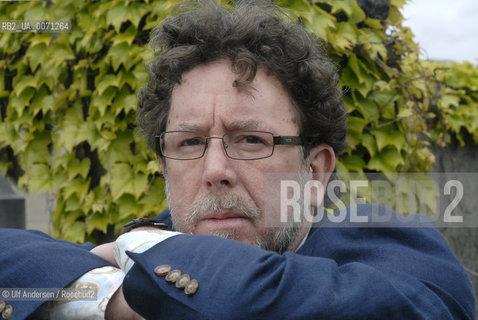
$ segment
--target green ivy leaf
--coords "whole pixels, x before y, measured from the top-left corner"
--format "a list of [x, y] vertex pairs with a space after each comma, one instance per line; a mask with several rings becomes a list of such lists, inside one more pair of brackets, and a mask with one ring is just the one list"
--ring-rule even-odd
[[38, 33], [40, 34], [35, 34], [35, 36], [30, 39], [30, 47], [36, 47], [40, 44], [47, 46], [51, 43], [53, 36], [53, 34], [51, 33]]
[[[93, 54], [98, 52], [103, 48], [103, 44], [100, 37], [92, 30], [88, 32], [82, 36], [78, 44], [78, 47], [82, 50], [90, 54]], [[89, 17], [88, 18], [88, 24], [91, 21]]]
[[105, 75], [97, 85], [96, 90], [97, 94], [101, 96], [107, 88], [112, 87], [120, 88], [121, 79], [122, 77], [120, 72], [120, 75], [109, 74]]
[[460, 99], [457, 95], [445, 94], [439, 98], [438, 103], [440, 107], [445, 109], [453, 106], [456, 107], [459, 105]]
[[74, 192], [65, 202], [65, 211], [75, 211], [79, 213], [81, 212], [80, 210], [81, 204], [76, 194]]
[[306, 28], [310, 30], [314, 33], [322, 40], [327, 41], [327, 30], [330, 29], [332, 30], [335, 29], [335, 21], [336, 23], [335, 17], [331, 15], [325, 11], [316, 6], [312, 6], [313, 10], [309, 17], [304, 17], [304, 24]]
[[10, 98], [10, 102], [9, 104], [10, 108], [14, 108], [16, 110], [19, 117], [23, 114], [24, 108], [25, 106], [29, 105], [30, 100], [33, 96], [36, 90], [31, 87], [27, 87], [18, 95], [14, 95]]
[[127, 113], [130, 111], [135, 111], [137, 107], [138, 103], [137, 95], [132, 93], [131, 92], [126, 86], [124, 86], [116, 97], [113, 104], [112, 105], [114, 112], [116, 116], [122, 111], [126, 112]]
[[98, 213], [94, 213], [92, 216], [88, 217], [86, 221], [85, 222], [86, 232], [89, 234], [95, 230], [98, 230], [104, 232], [102, 233], [106, 233], [109, 222], [109, 218], [107, 214]]
[[109, 86], [103, 91], [98, 90], [94, 92], [93, 92], [92, 96], [91, 105], [92, 108], [96, 108], [99, 112], [102, 118], [105, 114], [107, 107], [110, 106], [113, 99], [116, 95], [118, 91], [116, 87], [110, 86]]
[[113, 42], [113, 46], [117, 46], [115, 45], [125, 42], [128, 46], [132, 46], [131, 45], [135, 39], [136, 35], [136, 28], [132, 25], [131, 25], [124, 31], [126, 32], [121, 33], [114, 37]]
[[379, 111], [383, 118], [388, 119], [396, 119], [395, 106], [395, 102], [399, 96], [396, 90], [392, 89], [393, 90], [372, 91], [368, 98], [376, 104]]
[[49, 163], [50, 158], [50, 154], [48, 146], [51, 142], [51, 137], [49, 132], [42, 132], [40, 133], [36, 133], [33, 138], [29, 143], [26, 149], [24, 154], [24, 158], [25, 164], [29, 167], [36, 163], [45, 163], [45, 164]]
[[83, 118], [83, 113], [82, 106], [80, 101], [76, 101], [74, 107], [70, 108], [66, 111], [64, 120], [58, 130], [59, 134], [57, 142], [58, 147], [71, 151], [74, 146], [84, 141], [95, 141], [101, 137], [94, 123], [90, 122], [85, 122]]
[[348, 172], [362, 172], [363, 168], [365, 167], [365, 163], [363, 159], [358, 155], [347, 155], [349, 156], [342, 157], [341, 161], [346, 168]]
[[149, 174], [153, 174], [161, 172], [160, 163], [159, 165], [159, 160], [152, 160], [148, 162], [147, 167], [147, 171]]
[[365, 21], [366, 25], [372, 28], [377, 30], [381, 30], [383, 27], [383, 26], [380, 19], [366, 18]]
[[73, 158], [69, 161], [68, 166], [68, 173], [69, 179], [73, 179], [78, 175], [84, 178], [85, 180], [88, 176], [88, 173], [90, 169], [91, 162], [89, 158], [77, 159], [79, 158]]
[[134, 73], [132, 72], [126, 71], [122, 73], [121, 83], [120, 81], [119, 87], [124, 87], [125, 84], [128, 84], [130, 88], [135, 88], [137, 83], [137, 80]]
[[36, 70], [37, 67], [44, 61], [45, 57], [45, 51], [47, 47], [47, 43], [46, 45], [43, 41], [41, 43], [40, 41], [37, 45], [31, 46], [29, 47], [25, 55], [25, 57], [29, 63], [29, 65], [32, 70]]
[[43, 163], [36, 163], [31, 165], [25, 177], [28, 181], [25, 181], [28, 185], [30, 193], [31, 192], [44, 191], [53, 189], [53, 179], [51, 171], [48, 165]]
[[390, 2], [392, 6], [394, 6], [398, 8], [401, 8], [406, 4], [407, 0], [391, 0]]
[[41, 86], [39, 90], [38, 89], [35, 95], [31, 101], [31, 102], [30, 106], [32, 110], [34, 115], [36, 115], [39, 111], [43, 111], [45, 114], [49, 111], [53, 111], [54, 99], [54, 97], [49, 93], [47, 88], [45, 87], [47, 86]]
[[370, 133], [375, 137], [378, 149], [378, 151], [382, 151], [386, 147], [390, 145], [394, 146], [397, 150], [401, 150], [405, 143], [405, 139], [403, 133], [395, 128], [394, 126], [390, 125], [384, 128], [378, 129], [370, 129]]
[[352, 54], [349, 58], [347, 68], [350, 68], [353, 72], [358, 82], [355, 87], [363, 96], [367, 96], [368, 93], [372, 90], [375, 80], [371, 77], [367, 71], [359, 61], [356, 55]]
[[347, 140], [351, 149], [354, 149], [357, 145], [361, 143], [362, 139], [362, 133], [364, 128], [367, 124], [368, 123], [365, 119], [357, 117], [351, 116], [349, 116], [348, 121], [348, 125]]
[[397, 167], [404, 164], [404, 160], [400, 153], [392, 146], [388, 146], [369, 161], [366, 168], [371, 170], [375, 170], [379, 172], [386, 173], [396, 172]]
[[380, 55], [383, 60], [387, 60], [387, 51], [383, 42], [384, 38], [384, 34], [383, 36], [380, 32], [381, 31], [364, 28], [359, 29], [359, 33], [358, 40], [364, 43], [365, 47], [369, 53], [372, 59], [376, 59]]
[[133, 156], [130, 148], [130, 144], [134, 141], [133, 140], [129, 132], [120, 131], [115, 133], [117, 138], [115, 140], [111, 141], [110, 145], [106, 154], [101, 154], [100, 157], [102, 159], [102, 163], [108, 163], [113, 164], [118, 162], [133, 163]]
[[76, 58], [72, 50], [68, 44], [67, 42], [61, 42], [57, 40], [53, 44], [48, 47], [47, 46], [47, 51], [46, 55], [48, 55], [52, 57], [54, 57], [54, 59], [50, 60], [52, 63], [54, 67], [58, 67], [59, 65], [64, 63], [67, 60], [73, 60]]
[[294, 11], [294, 12], [299, 13], [305, 14], [309, 13], [311, 9], [311, 5], [308, 1], [304, 0], [278, 0], [276, 4], [283, 7], [287, 7]]
[[413, 116], [413, 111], [410, 109], [403, 109], [397, 114], [397, 118], [406, 118], [412, 116]]
[[37, 6], [39, 5], [31, 7], [24, 11], [24, 19], [27, 20], [51, 20], [50, 10], [45, 6]]
[[376, 141], [373, 135], [372, 135], [368, 133], [364, 133], [362, 137], [362, 144], [367, 150], [371, 158], [376, 157], [374, 156], [378, 153], [378, 149]]
[[111, 192], [114, 200], [118, 199], [118, 198], [124, 194], [133, 194], [137, 200], [145, 189], [148, 183], [147, 176], [143, 173], [134, 171], [130, 164], [122, 163], [117, 163], [112, 165], [111, 172], [113, 179], [111, 183]]
[[31, 75], [24, 75], [19, 77], [17, 81], [14, 81], [14, 84], [12, 92], [13, 95], [18, 96], [27, 88], [30, 87], [34, 89], [35, 87], [36, 89], [36, 79]]
[[80, 243], [84, 243], [85, 239], [85, 233], [86, 229], [85, 224], [83, 221], [75, 221], [72, 225], [67, 227], [67, 233], [66, 230], [63, 234], [65, 240], [72, 242]]
[[128, 12], [127, 8], [124, 4], [121, 4], [107, 11], [106, 20], [107, 25], [112, 25], [117, 33], [120, 33], [120, 28], [123, 22], [126, 22], [129, 13]]
[[70, 179], [67, 175], [67, 180], [66, 182], [63, 178], [61, 179], [64, 183], [60, 185], [58, 185], [58, 189], [62, 189], [62, 191], [64, 198], [67, 198], [74, 194], [78, 197], [81, 202], [84, 202], [89, 190], [89, 180], [87, 180], [81, 177], [77, 177], [74, 179]]
[[379, 118], [379, 112], [377, 106], [369, 99], [362, 98], [364, 97], [359, 94], [356, 94], [353, 92], [352, 94], [356, 102], [355, 105], [357, 109], [362, 114], [364, 118], [368, 120], [372, 123], [374, 123], [378, 122]]
[[[165, 182], [163, 178], [157, 178], [154, 179], [150, 187], [145, 192], [142, 196], [138, 202], [144, 205], [144, 210], [153, 214], [156, 215], [168, 208], [168, 203], [167, 203], [164, 191], [165, 189]], [[139, 215], [146, 213], [144, 212], [140, 212]]]
[[130, 194], [124, 194], [116, 201], [119, 207], [119, 219], [122, 220], [126, 219], [132, 215], [134, 216], [138, 216], [139, 212], [137, 204], [137, 202], [134, 196]]
[[342, 50], [352, 49], [357, 41], [357, 28], [355, 25], [348, 23], [342, 22], [337, 24], [336, 30], [328, 33], [329, 38], [334, 37], [336, 46]]
[[348, 23], [353, 23], [355, 24], [363, 21], [366, 17], [366, 16], [362, 9], [357, 4], [356, 0], [343, 0], [339, 1], [331, 1], [327, 3], [333, 6], [332, 13], [336, 14], [340, 11], [344, 12], [348, 18]]

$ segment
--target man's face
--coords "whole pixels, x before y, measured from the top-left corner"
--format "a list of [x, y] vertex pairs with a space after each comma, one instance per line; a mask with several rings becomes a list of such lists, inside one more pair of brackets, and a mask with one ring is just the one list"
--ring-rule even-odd
[[[264, 215], [266, 204], [265, 173], [287, 173], [303, 171], [308, 172], [308, 168], [304, 168], [302, 156], [299, 147], [295, 145], [276, 145], [273, 155], [269, 158], [257, 160], [235, 160], [227, 157], [220, 139], [210, 139], [205, 155], [201, 158], [193, 160], [181, 160], [167, 159], [163, 165], [165, 169], [169, 195], [169, 202], [175, 227], [179, 232], [220, 235], [238, 240], [244, 243], [258, 245], [272, 241], [278, 230], [265, 226]], [[167, 124], [166, 131], [184, 130], [198, 132], [207, 136], [221, 137], [226, 133], [238, 130], [265, 131], [278, 135], [296, 136], [299, 132], [297, 112], [284, 88], [276, 78], [259, 69], [254, 80], [249, 88], [240, 90], [232, 86], [238, 75], [232, 72], [230, 63], [226, 61], [217, 62], [199, 66], [183, 74], [181, 83], [174, 88], [171, 99], [171, 108]], [[280, 216], [278, 211], [273, 217], [267, 217], [268, 225], [271, 219], [279, 221]], [[292, 235], [296, 239], [296, 234], [303, 235], [301, 229]]]

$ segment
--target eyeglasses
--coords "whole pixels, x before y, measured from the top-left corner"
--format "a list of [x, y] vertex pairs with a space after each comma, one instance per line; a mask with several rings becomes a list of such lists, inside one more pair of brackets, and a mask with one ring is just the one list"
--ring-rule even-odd
[[179, 160], [189, 160], [198, 159], [204, 156], [210, 139], [221, 139], [226, 154], [230, 159], [245, 160], [252, 160], [268, 158], [273, 154], [275, 145], [302, 145], [302, 139], [297, 136], [274, 136], [271, 132], [255, 131], [235, 131], [227, 133], [220, 137], [206, 136], [196, 132], [188, 131], [167, 131], [156, 137], [159, 141], [160, 150], [162, 155], [167, 158]]

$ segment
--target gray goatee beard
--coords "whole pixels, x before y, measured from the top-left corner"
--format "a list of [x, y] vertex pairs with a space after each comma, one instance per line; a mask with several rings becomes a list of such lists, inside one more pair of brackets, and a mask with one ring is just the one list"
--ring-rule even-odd
[[[260, 222], [262, 216], [262, 212], [256, 204], [241, 197], [233, 193], [224, 193], [216, 195], [210, 193], [192, 203], [186, 214], [185, 224], [178, 219], [173, 206], [170, 207], [171, 215], [174, 228], [179, 232], [188, 233], [192, 232], [192, 228], [207, 214], [227, 209], [240, 213], [254, 222]], [[258, 234], [252, 242], [253, 245], [263, 249], [277, 252], [282, 254], [289, 249], [294, 242], [303, 224], [294, 222], [292, 220], [284, 226], [267, 228]], [[215, 230], [210, 235], [218, 236], [223, 238], [237, 240], [239, 237], [240, 230]], [[168, 201], [171, 205], [169, 187], [166, 179], [166, 195]]]

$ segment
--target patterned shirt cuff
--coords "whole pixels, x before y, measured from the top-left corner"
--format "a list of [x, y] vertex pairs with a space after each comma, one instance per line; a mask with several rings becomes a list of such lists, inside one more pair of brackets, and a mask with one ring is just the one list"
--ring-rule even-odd
[[154, 230], [144, 230], [126, 233], [117, 238], [114, 247], [114, 253], [116, 261], [119, 267], [126, 273], [130, 270], [134, 263], [126, 254], [126, 251], [129, 251], [139, 253], [146, 251], [155, 245], [167, 239], [167, 238], [181, 234], [182, 233], [156, 229]]
[[125, 274], [121, 269], [109, 266], [94, 269], [83, 275], [69, 286], [66, 288], [86, 288], [94, 290], [97, 293], [96, 300], [79, 300], [57, 301], [51, 302], [50, 309], [50, 319], [74, 319], [72, 320], [80, 319], [95, 320], [104, 319], [107, 305], [110, 299], [122, 284]]

